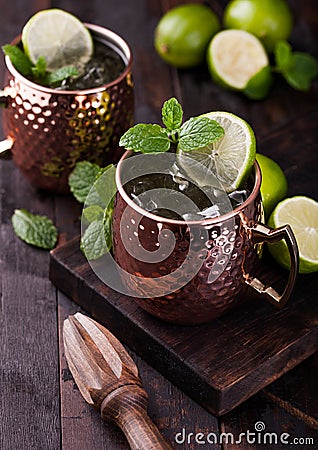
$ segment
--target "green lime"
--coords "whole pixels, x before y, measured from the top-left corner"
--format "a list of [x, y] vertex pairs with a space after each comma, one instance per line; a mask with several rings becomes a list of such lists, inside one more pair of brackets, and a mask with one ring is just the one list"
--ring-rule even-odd
[[268, 51], [273, 51], [276, 41], [289, 39], [291, 33], [293, 22], [292, 15], [289, 6], [285, 0], [231, 0], [225, 9], [223, 20], [225, 28], [241, 29], [249, 32], [255, 35], [261, 40]]
[[[296, 196], [284, 200], [277, 205], [268, 222], [269, 226], [275, 228], [286, 224], [290, 225], [295, 235], [299, 250], [299, 273], [309, 273], [318, 271], [318, 202], [310, 198], [303, 196]], [[282, 240], [274, 244], [268, 244], [268, 249], [276, 261], [285, 268], [290, 268], [289, 254], [286, 243]]]
[[47, 63], [46, 70], [53, 71], [65, 66], [73, 65], [80, 69], [89, 61], [93, 52], [93, 42], [90, 33], [81, 21], [71, 14], [59, 9], [50, 9], [40, 11], [30, 18], [24, 27], [22, 33], [22, 41], [25, 52], [34, 65], [40, 56], [44, 57]]
[[237, 189], [250, 171], [253, 165], [255, 159], [256, 147], [255, 135], [249, 124], [241, 118], [231, 113], [218, 111], [208, 113], [204, 115], [217, 122], [223, 127], [225, 132], [222, 138], [206, 147], [188, 152], [182, 152], [179, 148], [177, 154], [177, 159], [180, 166], [187, 174], [191, 178], [195, 181], [198, 186], [204, 186], [213, 185], [215, 175], [227, 193]]
[[191, 67], [199, 64], [204, 61], [206, 49], [212, 37], [220, 28], [220, 24], [216, 15], [209, 7], [202, 4], [184, 4], [176, 7], [168, 11], [160, 20], [156, 28], [154, 41], [157, 52], [165, 62], [174, 66], [182, 68]]
[[256, 159], [260, 167], [262, 175], [261, 191], [262, 199], [266, 217], [268, 217], [278, 203], [286, 197], [288, 188], [287, 181], [286, 177], [280, 167], [275, 161], [268, 157], [262, 154], [258, 153], [256, 155]]
[[209, 45], [207, 53], [207, 60], [209, 69], [212, 77], [215, 82], [223, 87], [243, 92], [249, 97], [256, 99], [260, 99], [266, 96], [271, 85], [272, 80], [271, 71], [267, 54], [261, 42], [253, 35], [245, 31], [232, 29], [234, 30], [225, 30], [218, 33], [213, 37]]

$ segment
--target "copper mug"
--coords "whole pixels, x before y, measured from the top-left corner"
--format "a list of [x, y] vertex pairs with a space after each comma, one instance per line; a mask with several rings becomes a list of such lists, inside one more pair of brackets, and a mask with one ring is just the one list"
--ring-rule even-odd
[[[254, 186], [248, 198], [237, 208], [219, 217], [186, 223], [181, 220], [167, 219], [151, 213], [136, 204], [127, 194], [123, 185], [124, 176], [123, 163], [129, 154], [127, 152], [119, 162], [116, 173], [117, 190], [113, 220], [113, 240], [114, 258], [119, 267], [122, 280], [128, 287], [134, 300], [145, 310], [160, 319], [176, 324], [191, 325], [204, 323], [216, 319], [240, 303], [246, 294], [248, 286], [279, 307], [284, 305], [290, 296], [293, 289], [298, 269], [298, 250], [295, 237], [289, 225], [272, 229], [262, 223], [264, 217], [260, 191], [261, 173], [256, 161], [254, 165]], [[290, 253], [291, 267], [286, 287], [281, 295], [272, 287], [265, 284], [253, 275], [261, 266], [260, 253], [263, 242], [276, 242], [285, 238]], [[153, 262], [139, 257], [140, 249], [148, 253], [155, 252], [161, 245], [163, 249], [161, 260]], [[169, 234], [174, 236], [174, 246], [168, 256], [164, 245], [165, 235]], [[189, 259], [189, 249], [193, 241], [192, 253]], [[197, 264], [193, 278], [190, 273]]]
[[[7, 55], [5, 59], [7, 69], [5, 79], [6, 86], [2, 92], [0, 101], [5, 107], [2, 113], [4, 131], [7, 137], [0, 145], [0, 155], [11, 151], [14, 162], [34, 186], [59, 193], [68, 193], [68, 177], [78, 160], [87, 160], [102, 165], [118, 161], [123, 152], [118, 143], [120, 136], [132, 125], [134, 108], [132, 76], [132, 53], [127, 43], [119, 35], [101, 26], [86, 24], [95, 39], [105, 43], [114, 49], [124, 59], [125, 69], [118, 78], [106, 85], [86, 90], [71, 91], [52, 89], [32, 82], [24, 77], [15, 69]], [[16, 45], [20, 40], [19, 36], [12, 42]]]

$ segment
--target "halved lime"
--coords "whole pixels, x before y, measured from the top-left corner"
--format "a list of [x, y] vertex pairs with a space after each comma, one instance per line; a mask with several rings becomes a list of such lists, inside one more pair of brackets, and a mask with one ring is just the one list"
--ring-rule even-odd
[[180, 166], [193, 181], [199, 186], [214, 186], [215, 176], [226, 191], [230, 192], [238, 188], [241, 183], [246, 177], [254, 163], [256, 151], [256, 142], [254, 132], [248, 123], [240, 117], [228, 112], [217, 111], [208, 113], [203, 115], [218, 122], [223, 127], [225, 132], [223, 137], [217, 141], [203, 148], [187, 152], [177, 151], [177, 161]]
[[53, 71], [65, 66], [74, 66], [80, 69], [89, 61], [93, 52], [93, 41], [90, 33], [83, 23], [77, 18], [69, 13], [59, 9], [49, 9], [40, 11], [30, 18], [24, 27], [22, 33], [22, 41], [25, 52], [33, 63], [35, 64], [40, 56], [45, 58], [47, 65], [46, 70]]
[[[277, 205], [272, 214], [268, 222], [269, 226], [276, 228], [282, 225], [289, 224], [294, 232], [299, 249], [299, 260], [300, 264], [299, 269], [299, 273], [308, 273], [318, 271], [318, 202], [305, 196], [296, 196], [284, 200]], [[286, 243], [282, 240], [274, 244], [268, 244], [268, 249], [276, 261], [285, 268], [290, 268], [289, 254]]]
[[272, 76], [267, 53], [258, 38], [245, 31], [232, 29], [222, 31], [216, 34], [210, 42], [207, 53], [207, 60], [210, 72], [212, 77], [215, 82], [223, 87], [244, 92], [248, 97], [255, 99], [263, 99], [267, 94], [272, 82]]

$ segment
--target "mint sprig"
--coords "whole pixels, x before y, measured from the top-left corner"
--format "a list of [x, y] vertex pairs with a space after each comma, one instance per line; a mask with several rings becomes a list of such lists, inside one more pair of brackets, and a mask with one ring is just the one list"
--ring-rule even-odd
[[82, 161], [77, 163], [76, 163], [75, 167], [69, 177], [69, 183], [70, 189], [74, 196], [80, 203], [84, 203], [93, 185], [100, 170], [100, 167], [96, 164], [92, 163], [88, 161]]
[[39, 215], [35, 215], [24, 209], [16, 209], [12, 217], [12, 224], [15, 232], [18, 237], [25, 242], [34, 246], [46, 249], [52, 249], [56, 244], [58, 233], [56, 228], [50, 219], [44, 216]]
[[187, 152], [193, 150], [204, 147], [221, 138], [224, 134], [224, 130], [216, 121], [212, 120], [207, 117], [195, 117], [191, 118], [182, 125], [179, 132], [179, 148], [182, 150]]
[[33, 65], [30, 60], [27, 56], [19, 47], [8, 44], [1, 47], [5, 55], [9, 57], [14, 67], [23, 75], [27, 77], [28, 76], [32, 74], [32, 69]]
[[182, 123], [183, 113], [182, 108], [178, 101], [174, 98], [172, 98], [164, 102], [162, 109], [162, 121], [166, 127], [169, 131], [172, 131], [180, 127]]
[[41, 56], [38, 59], [35, 66], [32, 66], [31, 70], [35, 81], [40, 80], [45, 78], [47, 73], [46, 70], [46, 62], [45, 58]]
[[[114, 198], [109, 203], [109, 195], [116, 191], [115, 175], [116, 171], [115, 166], [111, 165], [101, 169], [98, 165], [86, 161], [77, 163], [69, 178], [70, 188], [76, 199], [84, 204], [83, 217], [88, 225], [81, 239], [81, 250], [90, 261], [100, 258], [112, 248], [112, 219], [114, 208]], [[164, 103], [162, 110], [162, 120], [166, 129], [157, 124], [138, 124], [128, 130], [120, 139], [120, 145], [137, 152], [148, 153], [160, 153], [168, 151], [173, 143], [184, 151], [190, 151], [210, 144], [224, 135], [224, 130], [217, 122], [206, 117], [198, 117], [192, 118], [182, 124], [183, 112], [181, 106], [175, 98], [171, 98]], [[108, 176], [102, 176], [108, 170]]]
[[78, 76], [78, 71], [75, 66], [66, 66], [58, 69], [52, 72], [48, 72], [46, 69], [47, 64], [45, 59], [43, 56], [39, 57], [35, 65], [30, 60], [26, 54], [18, 46], [7, 44], [2, 47], [3, 53], [9, 57], [13, 65], [23, 76], [28, 77], [33, 81], [41, 85], [54, 87], [60, 84], [64, 80], [69, 78]]
[[119, 145], [124, 147], [129, 150], [132, 150], [136, 152], [149, 153], [156, 153], [165, 152], [169, 150], [171, 141], [163, 129], [159, 125], [155, 124], [141, 124], [136, 125], [128, 130], [120, 139]]
[[306, 53], [300, 52], [293, 52], [290, 44], [285, 41], [279, 41], [276, 45], [274, 51], [276, 67], [273, 69], [282, 75], [290, 86], [297, 90], [305, 91], [309, 90], [311, 83], [318, 75], [318, 61], [312, 56]]
[[58, 69], [52, 72], [46, 74], [45, 81], [46, 85], [51, 86], [53, 86], [60, 85], [62, 81], [69, 78], [78, 76], [78, 71], [75, 66], [65, 66], [63, 67]]
[[167, 152], [170, 148], [172, 143], [176, 145], [184, 151], [191, 151], [208, 145], [221, 138], [224, 134], [224, 129], [215, 121], [206, 117], [195, 117], [190, 119], [181, 125], [183, 114], [182, 107], [175, 98], [171, 98], [164, 103], [162, 110], [162, 119], [166, 129], [156, 124], [138, 124], [128, 130], [120, 139], [119, 145], [124, 147], [128, 150], [145, 153], [156, 153]]
[[105, 243], [104, 232], [104, 227], [103, 220], [96, 220], [91, 222], [88, 227], [85, 231], [81, 239], [80, 247], [87, 259], [91, 260], [95, 260], [101, 257], [105, 254], [107, 248]]
[[[88, 161], [83, 161], [77, 163], [69, 178], [69, 183], [71, 191], [78, 201], [85, 204], [83, 211], [83, 217], [88, 225], [81, 239], [80, 248], [89, 260], [94, 260], [99, 258], [111, 250], [112, 244], [112, 219], [114, 207], [114, 197], [109, 201], [110, 195], [116, 191], [115, 175], [116, 171], [115, 166], [111, 164], [103, 168]], [[107, 172], [107, 176], [102, 176]]]

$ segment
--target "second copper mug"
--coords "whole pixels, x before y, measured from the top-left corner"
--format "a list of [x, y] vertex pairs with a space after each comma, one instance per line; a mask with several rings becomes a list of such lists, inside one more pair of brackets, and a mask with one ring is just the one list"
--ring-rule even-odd
[[[5, 59], [7, 68], [4, 89], [1, 94], [1, 102], [5, 107], [2, 112], [4, 131], [7, 138], [0, 143], [0, 154], [11, 150], [14, 162], [31, 183], [38, 187], [60, 193], [68, 193], [68, 177], [78, 160], [88, 160], [102, 165], [118, 161], [123, 152], [118, 145], [119, 137], [132, 125], [134, 108], [132, 76], [132, 53], [127, 43], [119, 35], [101, 26], [86, 24], [94, 39], [100, 41], [113, 48], [124, 61], [125, 68], [118, 78], [106, 85], [90, 89], [75, 91], [54, 89], [39, 85], [25, 78], [16, 70], [7, 55]], [[13, 41], [14, 45], [19, 42], [20, 36]]]
[[[117, 190], [113, 222], [113, 246], [116, 263], [132, 277], [122, 276], [124, 284], [128, 284], [135, 301], [145, 310], [160, 319], [177, 324], [190, 325], [208, 322], [219, 317], [241, 302], [249, 286], [278, 306], [285, 304], [292, 292], [298, 270], [298, 250], [295, 237], [289, 225], [273, 229], [262, 224], [263, 214], [260, 191], [261, 173], [256, 161], [254, 165], [254, 185], [248, 198], [234, 210], [221, 216], [192, 223], [161, 217], [145, 210], [134, 202], [127, 194], [123, 185], [123, 162], [129, 155], [128, 151], [121, 160], [116, 170], [116, 180]], [[264, 283], [254, 275], [262, 265], [259, 255], [261, 242], [275, 242], [285, 238], [290, 254], [291, 268], [287, 285], [281, 295], [272, 287]], [[174, 247], [167, 258], [163, 255], [162, 261], [150, 262], [139, 257], [141, 249], [146, 252], [155, 252], [164, 242], [165, 236], [172, 232], [175, 242]], [[194, 249], [188, 265], [183, 264], [189, 257], [189, 249], [194, 236]], [[193, 277], [187, 278], [187, 271], [191, 271], [196, 264], [198, 269]], [[167, 294], [156, 296], [150, 293], [164, 291], [166, 287]], [[227, 257], [227, 248], [231, 249]]]

